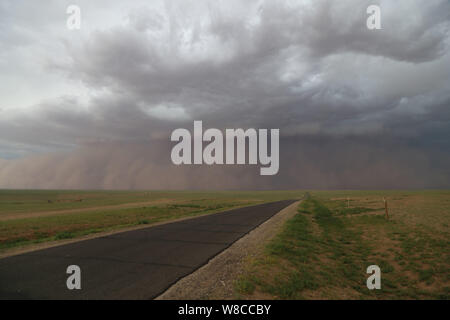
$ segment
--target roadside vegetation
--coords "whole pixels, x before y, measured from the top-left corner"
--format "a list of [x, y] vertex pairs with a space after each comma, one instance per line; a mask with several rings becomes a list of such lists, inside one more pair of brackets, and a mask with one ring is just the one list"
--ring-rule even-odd
[[[449, 299], [450, 291], [450, 252], [449, 248], [450, 192], [443, 191], [410, 192], [390, 191], [337, 191], [333, 192], [315, 192], [298, 206], [298, 214], [286, 223], [282, 231], [267, 244], [263, 253], [248, 261], [246, 271], [235, 283], [236, 297], [244, 299], [420, 299]], [[366, 285], [367, 277], [366, 270], [369, 265], [378, 265], [381, 270], [381, 290], [369, 290]], [[384, 195], [388, 200], [390, 219], [386, 221], [383, 200]]]
[[26, 247], [34, 244], [78, 238], [95, 233], [102, 233], [117, 230], [148, 226], [155, 223], [223, 211], [239, 207], [286, 199], [299, 198], [302, 193], [297, 191], [263, 192], [195, 192], [173, 191], [154, 191], [150, 192], [140, 191], [46, 191], [0, 190], [0, 254], [6, 253], [11, 249], [19, 247]]

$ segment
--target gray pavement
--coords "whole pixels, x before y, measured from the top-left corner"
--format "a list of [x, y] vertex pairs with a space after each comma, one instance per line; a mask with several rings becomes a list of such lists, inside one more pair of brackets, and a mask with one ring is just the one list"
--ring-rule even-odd
[[[0, 299], [151, 299], [157, 296], [179, 279], [193, 272], [247, 233], [295, 201], [287, 200], [254, 206], [236, 209], [197, 218], [101, 237], [0, 259]], [[81, 290], [68, 290], [66, 284], [67, 277], [66, 270], [69, 265], [78, 265], [81, 269]]]

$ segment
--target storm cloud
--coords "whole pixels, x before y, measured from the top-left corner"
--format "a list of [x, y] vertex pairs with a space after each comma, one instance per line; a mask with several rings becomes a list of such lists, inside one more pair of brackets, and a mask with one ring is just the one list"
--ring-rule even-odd
[[[151, 6], [143, 1], [132, 1], [126, 4], [112, 1], [78, 1], [82, 14], [81, 30], [68, 31], [65, 24], [67, 3], [49, 1], [47, 6], [5, 0], [0, 6], [1, 45], [0, 108], [0, 188], [198, 189], [373, 188], [450, 188], [450, 3], [446, 1], [319, 1], [153, 1]], [[205, 127], [228, 128], [280, 128], [280, 171], [276, 176], [260, 177], [257, 166], [174, 166], [170, 159], [170, 132], [181, 127], [192, 129], [193, 120], [202, 120]], [[376, 3], [381, 7], [382, 30], [368, 30], [366, 7]]]

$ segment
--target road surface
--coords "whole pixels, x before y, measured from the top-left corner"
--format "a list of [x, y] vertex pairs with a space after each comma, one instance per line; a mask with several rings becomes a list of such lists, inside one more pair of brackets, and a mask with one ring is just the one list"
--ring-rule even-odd
[[[213, 257], [228, 247], [234, 242], [296, 200], [287, 200], [236, 209], [196, 218], [137, 230], [124, 232], [98, 238], [69, 244], [0, 259], [0, 299], [153, 299], [181, 278], [191, 273], [206, 263]], [[68, 290], [66, 283], [67, 279], [70, 275], [66, 272], [68, 265], [78, 265], [81, 270], [81, 289]]]

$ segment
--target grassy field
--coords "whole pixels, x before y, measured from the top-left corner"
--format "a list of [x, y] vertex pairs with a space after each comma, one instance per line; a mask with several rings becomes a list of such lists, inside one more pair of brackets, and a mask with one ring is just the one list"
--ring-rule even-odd
[[[296, 299], [448, 299], [450, 294], [450, 258], [449, 253], [450, 191], [315, 191], [299, 206], [297, 215], [286, 223], [282, 231], [268, 244], [263, 252], [247, 262], [246, 272], [235, 282], [236, 298]], [[27, 248], [40, 243], [55, 242], [78, 238], [91, 234], [137, 227], [180, 218], [212, 213], [238, 207], [285, 199], [297, 199], [303, 197], [304, 191], [231, 192], [107, 191], [26, 191], [0, 190], [0, 255], [18, 248]], [[368, 290], [366, 286], [366, 267], [373, 264], [381, 267], [382, 290]], [[390, 217], [389, 221], [385, 219], [383, 197], [387, 198]]]
[[[265, 248], [264, 252], [247, 261], [246, 271], [235, 283], [236, 297], [246, 299], [256, 298], [261, 299], [450, 299], [450, 239], [449, 234], [450, 212], [450, 191], [324, 191], [312, 192], [309, 198], [300, 204], [297, 215], [286, 223], [283, 229]], [[381, 290], [369, 290], [366, 285], [367, 276], [366, 267], [375, 264], [381, 268]], [[387, 198], [390, 217], [389, 222], [385, 217], [383, 197]]]
[[286, 199], [299, 198], [304, 194], [299, 191], [243, 192], [217, 192], [135, 191], [131, 192], [119, 191], [66, 191], [0, 190], [0, 254], [5, 253], [14, 248], [25, 247], [39, 243], [57, 241], [85, 236], [90, 234], [135, 227], [181, 218], [223, 211], [233, 208]]

